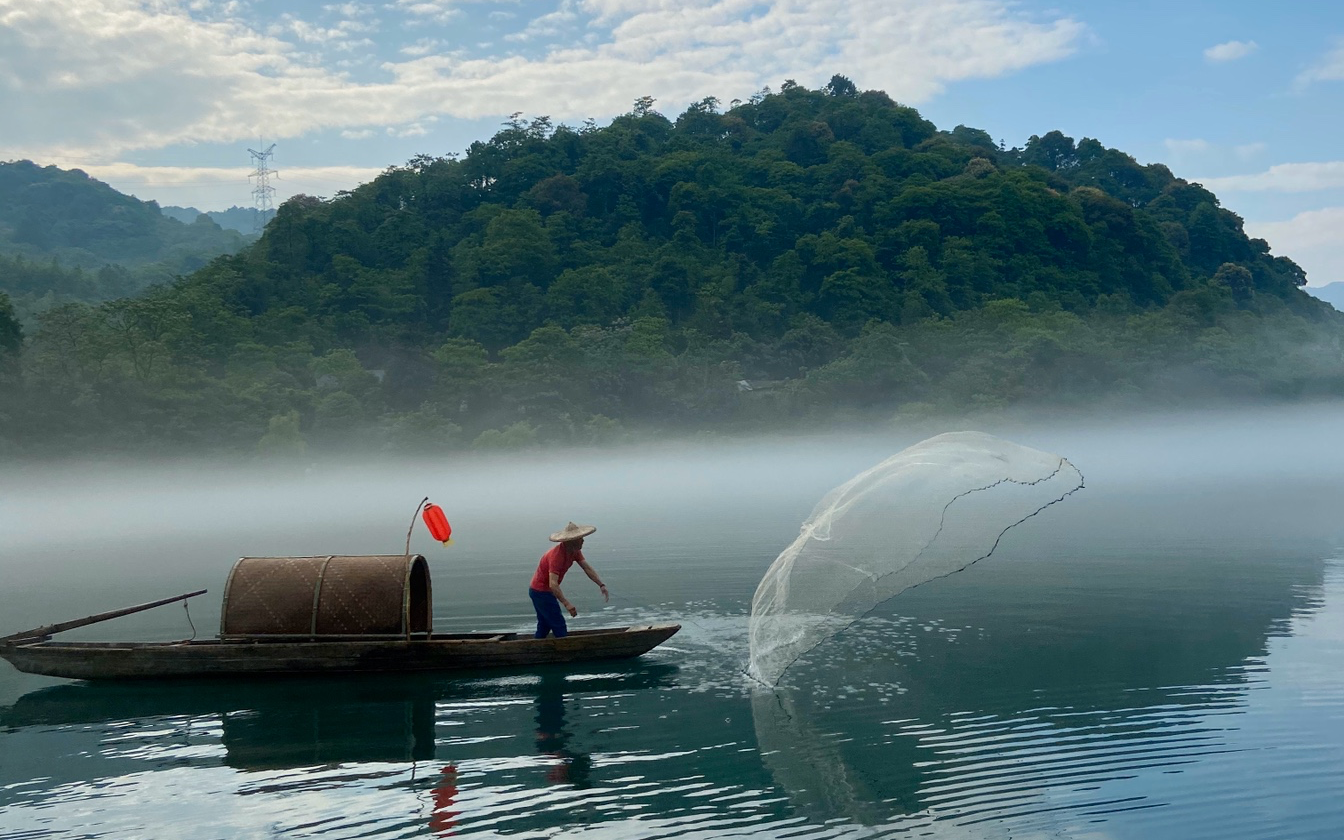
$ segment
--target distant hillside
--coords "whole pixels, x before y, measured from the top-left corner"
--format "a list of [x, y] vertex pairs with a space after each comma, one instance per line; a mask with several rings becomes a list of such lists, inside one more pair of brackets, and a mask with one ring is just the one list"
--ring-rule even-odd
[[195, 271], [217, 256], [236, 252], [246, 245], [249, 238], [206, 219], [185, 224], [163, 214], [157, 204], [126, 195], [78, 170], [67, 170], [23, 161], [0, 162], [0, 257], [5, 259], [0, 277], [0, 291], [10, 292], [22, 309], [29, 309], [49, 293], [60, 299], [103, 300], [135, 292], [151, 284]]
[[1336, 309], [1344, 313], [1344, 281], [1337, 281], [1321, 287], [1308, 288], [1307, 291], [1316, 297], [1329, 303]]
[[976, 128], [939, 129], [914, 110], [838, 76], [820, 91], [789, 83], [728, 107], [708, 98], [669, 119], [647, 97], [607, 125], [555, 126], [548, 118], [516, 119], [460, 157], [419, 157], [329, 201], [300, 195], [284, 203], [257, 243], [136, 300], [62, 308], [22, 338], [19, 411], [6, 434], [22, 450], [76, 451], [82, 446], [219, 448], [293, 454], [374, 447], [406, 451], [604, 442], [627, 434], [919, 417], [996, 410], [1012, 405], [1181, 404], [1209, 400], [1344, 396], [1344, 316], [1302, 291], [1306, 273], [1258, 239], [1209, 190], [1091, 139], [1048, 132], [1010, 150]]
[[[257, 221], [259, 213], [256, 208], [233, 206], [223, 211], [201, 211], [193, 207], [182, 207], [169, 205], [161, 208], [163, 214], [187, 224], [194, 223], [199, 215], [206, 215], [223, 229], [234, 230], [247, 235], [253, 234], [258, 228]], [[275, 214], [272, 210], [268, 215], [267, 221]]]

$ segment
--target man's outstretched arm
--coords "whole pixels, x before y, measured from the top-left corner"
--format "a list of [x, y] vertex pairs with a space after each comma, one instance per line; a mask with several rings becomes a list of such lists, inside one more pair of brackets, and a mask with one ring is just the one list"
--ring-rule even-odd
[[604, 597], [604, 602], [609, 602], [609, 593], [607, 588], [593, 568], [584, 559], [576, 561], [584, 572], [593, 582], [597, 584]]

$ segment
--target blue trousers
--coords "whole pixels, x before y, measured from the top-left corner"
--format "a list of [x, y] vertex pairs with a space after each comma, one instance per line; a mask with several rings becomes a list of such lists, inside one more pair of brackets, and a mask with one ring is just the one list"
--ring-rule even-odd
[[556, 638], [564, 638], [567, 634], [567, 627], [563, 612], [558, 600], [552, 592], [543, 592], [529, 588], [529, 592], [537, 617], [537, 627], [535, 638], [545, 638], [549, 632], [553, 632]]

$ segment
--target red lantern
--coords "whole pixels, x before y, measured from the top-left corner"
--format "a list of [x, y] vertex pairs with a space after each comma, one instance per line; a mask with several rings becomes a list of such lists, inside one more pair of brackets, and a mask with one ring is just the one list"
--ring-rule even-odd
[[434, 539], [448, 545], [451, 540], [452, 529], [442, 509], [438, 506], [431, 503], [424, 507], [422, 516], [425, 523]]

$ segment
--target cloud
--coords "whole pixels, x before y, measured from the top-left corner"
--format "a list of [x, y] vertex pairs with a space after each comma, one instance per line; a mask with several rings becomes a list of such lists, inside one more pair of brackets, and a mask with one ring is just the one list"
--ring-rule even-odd
[[291, 34], [300, 41], [309, 44], [334, 47], [339, 49], [350, 50], [364, 46], [370, 46], [374, 43], [366, 37], [359, 37], [359, 33], [376, 31], [377, 23], [362, 21], [354, 18], [344, 19], [329, 27], [314, 24], [300, 19], [292, 15], [286, 14], [281, 16], [280, 23], [270, 26], [269, 33], [275, 35]]
[[1278, 164], [1260, 173], [1198, 179], [1205, 187], [1216, 192], [1265, 192], [1298, 193], [1344, 188], [1344, 161]]
[[428, 129], [420, 123], [413, 123], [407, 126], [397, 127], [387, 127], [386, 134], [391, 137], [402, 138], [424, 136], [428, 134]]
[[[42, 165], [52, 164], [65, 168], [77, 168], [123, 192], [143, 197], [154, 196], [164, 204], [180, 200], [199, 206], [205, 204], [212, 208], [222, 208], [236, 203], [249, 204], [253, 185], [249, 178], [253, 167], [144, 166], [123, 162], [81, 166], [74, 161], [62, 159], [42, 159]], [[270, 181], [276, 189], [276, 200], [280, 201], [299, 193], [331, 195], [374, 179], [383, 170], [376, 168], [349, 166], [277, 167], [280, 175]]]
[[421, 38], [409, 44], [404, 45], [398, 50], [401, 54], [413, 57], [419, 57], [430, 54], [443, 46], [441, 40], [430, 38]]
[[[246, 183], [253, 167], [236, 167], [146, 166], [123, 162], [110, 163], [78, 167], [92, 177], [110, 182], [131, 183], [153, 186], [188, 186], [203, 183]], [[346, 166], [320, 166], [316, 167], [284, 167], [281, 174], [287, 180], [327, 180], [348, 183], [352, 186], [371, 180], [383, 171], [378, 168]], [[67, 161], [43, 161], [65, 167], [73, 166]]]
[[1344, 80], [1344, 38], [1338, 38], [1332, 50], [1299, 75], [1296, 80], [1297, 87], [1303, 87], [1312, 83], [1322, 81], [1339, 81]]
[[446, 23], [461, 13], [459, 8], [461, 4], [460, 0], [394, 0], [393, 7], [406, 13], [423, 22]]
[[1289, 256], [1306, 270], [1311, 286], [1319, 286], [1338, 281], [1344, 281], [1344, 241], [1339, 234], [1344, 228], [1344, 207], [1329, 207], [1322, 209], [1304, 212], [1286, 221], [1246, 223], [1245, 228], [1249, 235], [1267, 240], [1275, 254]]
[[353, 0], [350, 2], [322, 5], [322, 9], [327, 12], [338, 15], [345, 18], [353, 18], [373, 15], [373, 9], [369, 6]]
[[[996, 77], [1072, 55], [1085, 29], [1071, 18], [1031, 18], [1010, 0], [857, 0], [839, 5], [827, 0], [578, 0], [573, 7], [594, 41], [558, 44], [537, 55], [425, 55], [384, 63], [380, 79], [355, 79], [305, 53], [292, 32], [263, 33], [234, 17], [197, 18], [181, 0], [0, 0], [0, 110], [8, 119], [0, 140], [0, 158], [58, 154], [93, 161], [113, 160], [129, 150], [204, 142], [234, 142], [259, 133], [282, 140], [320, 130], [412, 125], [434, 115], [476, 119], [520, 111], [571, 120], [622, 114], [638, 96], [649, 94], [674, 108], [709, 95], [730, 99], [791, 78], [818, 88], [836, 71], [912, 104], [924, 103], [958, 80]], [[395, 7], [415, 14], [450, 13], [458, 4], [444, 0], [397, 0]]]
[[576, 0], [563, 0], [557, 10], [533, 19], [522, 31], [505, 36], [506, 41], [524, 42], [537, 39], [552, 38], [572, 27], [579, 17]]
[[1220, 63], [1232, 61], [1246, 57], [1260, 49], [1255, 41], [1239, 41], [1233, 40], [1210, 47], [1204, 50], [1204, 58], [1211, 63]]

